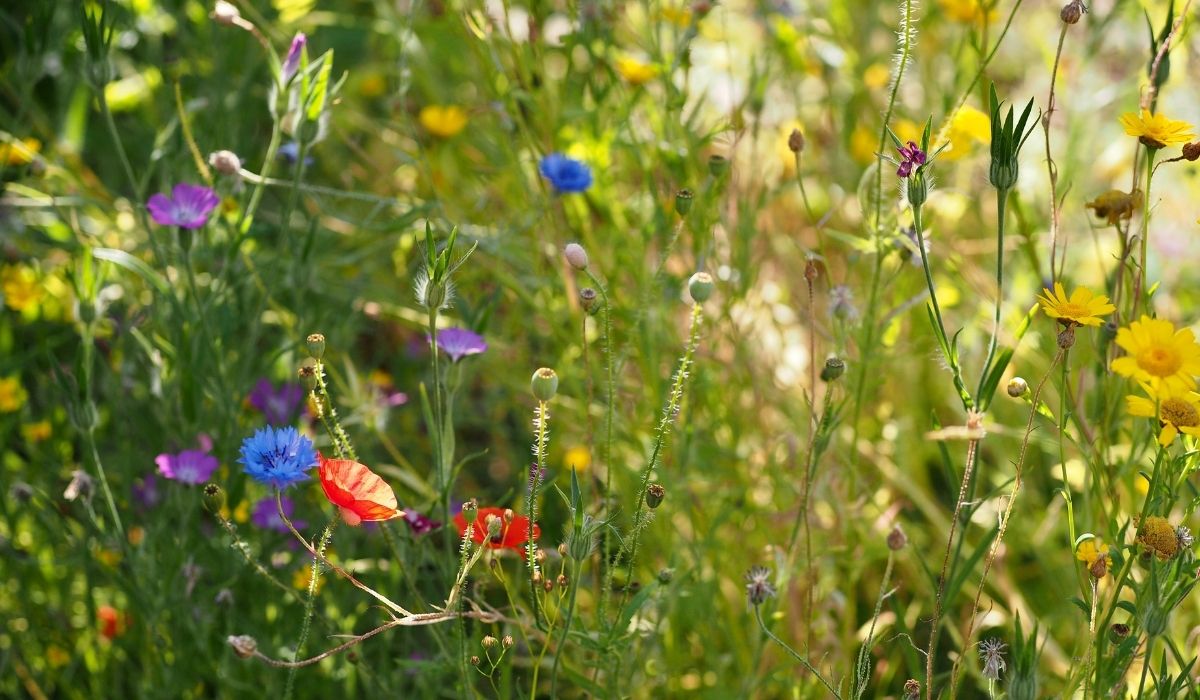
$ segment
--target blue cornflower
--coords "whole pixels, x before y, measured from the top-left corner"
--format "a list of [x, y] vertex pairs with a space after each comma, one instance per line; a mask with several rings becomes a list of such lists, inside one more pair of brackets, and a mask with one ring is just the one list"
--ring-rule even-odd
[[582, 162], [571, 158], [559, 153], [552, 153], [542, 158], [539, 164], [539, 171], [552, 185], [558, 193], [571, 193], [582, 192], [588, 189], [592, 183], [592, 175], [588, 166]]
[[292, 427], [278, 428], [268, 426], [257, 431], [243, 441], [238, 462], [243, 465], [244, 471], [258, 482], [279, 488], [283, 488], [310, 478], [305, 472], [318, 465], [318, 456], [312, 442]]

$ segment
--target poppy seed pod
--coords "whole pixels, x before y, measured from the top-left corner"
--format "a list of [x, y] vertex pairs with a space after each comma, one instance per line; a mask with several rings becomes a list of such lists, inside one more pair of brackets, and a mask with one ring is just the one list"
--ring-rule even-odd
[[646, 488], [646, 504], [651, 509], [655, 509], [661, 504], [665, 497], [665, 489], [661, 484], [653, 483]]
[[531, 390], [536, 399], [542, 402], [547, 402], [554, 398], [556, 394], [558, 385], [558, 378], [556, 372], [552, 369], [543, 367], [535, 371], [531, 380]]
[[827, 359], [823, 368], [820, 373], [820, 377], [823, 381], [828, 383], [836, 380], [844, 374], [846, 366], [844, 361], [840, 358], [835, 356]]
[[326, 346], [326, 340], [324, 335], [319, 333], [313, 333], [308, 336], [306, 340], [307, 349], [311, 357], [317, 360], [322, 359]]
[[225, 495], [223, 489], [216, 483], [209, 482], [203, 487], [202, 494], [203, 506], [211, 513], [218, 513], [225, 504]]
[[698, 303], [702, 303], [710, 297], [714, 288], [714, 283], [710, 274], [706, 272], [697, 272], [690, 277], [688, 285], [689, 294], [694, 301]]
[[580, 289], [579, 296], [580, 303], [585, 312], [589, 315], [594, 315], [599, 310], [598, 297], [596, 290], [589, 287]]
[[478, 503], [476, 499], [472, 498], [464, 503], [461, 510], [463, 516], [467, 523], [472, 524], [476, 521], [478, 514]]
[[304, 359], [301, 364], [298, 370], [298, 376], [305, 386], [307, 390], [312, 391], [317, 387], [316, 361], [312, 357]]
[[728, 171], [729, 163], [728, 159], [720, 155], [711, 155], [708, 162], [710, 174], [714, 177], [718, 178], [722, 176]]
[[580, 244], [572, 242], [566, 245], [564, 249], [564, 256], [570, 265], [578, 270], [584, 270], [588, 268], [589, 264], [589, 259], [586, 251]]
[[686, 216], [690, 211], [693, 201], [694, 195], [690, 189], [685, 188], [677, 191], [675, 195], [675, 211], [680, 216]]

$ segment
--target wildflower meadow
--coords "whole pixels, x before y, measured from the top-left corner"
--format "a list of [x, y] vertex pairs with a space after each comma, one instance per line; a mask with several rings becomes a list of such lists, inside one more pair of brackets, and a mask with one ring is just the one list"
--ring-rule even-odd
[[1200, 167], [1196, 10], [1191, 0], [887, 0], [551, 0], [26, 0], [0, 6], [0, 698], [703, 698], [707, 699], [1200, 698], [1200, 568], [1193, 534], [1200, 502]]

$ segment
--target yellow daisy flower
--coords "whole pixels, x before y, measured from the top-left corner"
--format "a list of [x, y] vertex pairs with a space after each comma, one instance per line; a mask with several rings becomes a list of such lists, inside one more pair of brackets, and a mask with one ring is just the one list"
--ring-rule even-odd
[[460, 133], [465, 127], [468, 121], [468, 114], [463, 108], [452, 105], [428, 105], [419, 111], [418, 119], [423, 128], [432, 135], [439, 138], [448, 139]]
[[1155, 114], [1142, 109], [1139, 114], [1127, 113], [1121, 117], [1120, 122], [1128, 135], [1139, 137], [1140, 142], [1150, 148], [1159, 149], [1169, 145], [1181, 144], [1189, 142], [1195, 138], [1192, 125], [1183, 121], [1172, 120], [1160, 114]]
[[1155, 553], [1158, 559], [1165, 560], [1172, 558], [1178, 551], [1179, 547], [1178, 536], [1175, 529], [1166, 518], [1158, 516], [1149, 516], [1139, 526], [1136, 539], [1138, 543]]
[[1200, 394], [1178, 385], [1166, 384], [1157, 390], [1145, 381], [1140, 384], [1150, 397], [1131, 395], [1126, 396], [1127, 411], [1130, 415], [1158, 419], [1162, 426], [1158, 439], [1161, 446], [1166, 447], [1181, 433], [1200, 438]]
[[988, 115], [969, 105], [965, 105], [954, 114], [945, 133], [945, 139], [949, 146], [940, 157], [952, 160], [960, 159], [970, 154], [975, 144], [989, 144], [991, 136], [990, 119]]
[[614, 68], [625, 81], [634, 86], [640, 86], [654, 79], [659, 73], [659, 68], [655, 65], [643, 62], [630, 56], [618, 56], [614, 62]]
[[575, 445], [567, 450], [564, 457], [564, 469], [568, 472], [573, 468], [580, 472], [584, 472], [590, 467], [591, 461], [591, 455], [589, 450], [586, 446], [580, 445]]
[[1195, 375], [1200, 374], [1200, 348], [1191, 330], [1186, 328], [1177, 330], [1171, 322], [1143, 315], [1139, 321], [1132, 322], [1129, 327], [1119, 329], [1115, 342], [1128, 354], [1112, 360], [1111, 369], [1121, 375], [1149, 382], [1156, 386], [1166, 383], [1191, 390], [1195, 385]]
[[940, 4], [944, 12], [949, 18], [962, 23], [982, 23], [985, 18], [990, 22], [999, 18], [998, 12], [994, 9], [989, 11], [982, 0], [940, 0]]
[[1055, 319], [1064, 325], [1100, 326], [1103, 322], [1101, 317], [1114, 312], [1115, 308], [1104, 295], [1095, 295], [1088, 289], [1079, 286], [1068, 298], [1062, 283], [1055, 283], [1054, 293], [1045, 288], [1039, 300], [1047, 316]]
[[28, 165], [41, 150], [41, 141], [31, 138], [27, 138], [22, 140], [9, 143], [0, 143], [0, 165], [15, 166]]
[[44, 296], [44, 286], [39, 283], [37, 273], [33, 268], [26, 266], [5, 266], [0, 272], [0, 292], [3, 296], [5, 305], [17, 312], [24, 312], [37, 306]]
[[28, 394], [17, 376], [10, 376], [8, 377], [0, 377], [0, 413], [10, 413], [18, 411], [24, 404], [28, 397]]
[[1107, 573], [1110, 562], [1109, 547], [1096, 537], [1090, 536], [1077, 544], [1075, 553], [1076, 559], [1084, 563], [1088, 570], [1097, 578], [1103, 578]]

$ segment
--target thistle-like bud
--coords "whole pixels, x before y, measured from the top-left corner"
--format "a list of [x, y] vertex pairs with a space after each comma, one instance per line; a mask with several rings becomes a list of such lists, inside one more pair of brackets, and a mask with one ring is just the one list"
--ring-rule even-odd
[[918, 700], [921, 693], [921, 687], [919, 682], [915, 679], [909, 679], [904, 683], [903, 690], [903, 696], [904, 700]]
[[827, 359], [824, 366], [821, 371], [820, 377], [824, 382], [828, 383], [836, 380], [844, 374], [846, 367], [845, 362], [839, 357], [834, 356]]
[[787, 143], [788, 147], [793, 153], [798, 154], [803, 151], [805, 144], [805, 139], [802, 132], [798, 129], [793, 129], [789, 135]]
[[560, 588], [564, 588], [568, 586], [569, 582], [569, 578], [564, 574], [560, 574], [556, 580], [556, 585]]
[[512, 647], [515, 643], [513, 637], [510, 635], [505, 635], [501, 640], [502, 646], [507, 649]]
[[302, 361], [298, 370], [298, 376], [308, 391], [312, 391], [316, 389], [318, 382], [316, 362], [312, 357], [306, 358]]
[[686, 216], [690, 211], [693, 202], [694, 194], [690, 189], [685, 188], [677, 191], [675, 195], [675, 211], [680, 216]]
[[1006, 390], [1009, 396], [1015, 398], [1019, 398], [1023, 396], [1027, 393], [1029, 388], [1026, 380], [1021, 377], [1014, 377], [1007, 385]]
[[720, 155], [713, 155], [709, 157], [708, 165], [710, 173], [713, 177], [718, 178], [722, 176], [728, 171], [729, 163], [728, 159]]
[[536, 399], [542, 402], [547, 402], [554, 398], [556, 394], [558, 386], [558, 378], [556, 372], [550, 368], [543, 367], [535, 371], [531, 380], [531, 390]]
[[227, 642], [233, 649], [236, 655], [242, 658], [248, 658], [254, 655], [257, 649], [257, 644], [255, 639], [247, 635], [231, 635], [227, 637]]
[[664, 500], [666, 493], [665, 489], [661, 484], [653, 483], [647, 486], [646, 493], [646, 504], [651, 509], [656, 509]]
[[566, 245], [564, 249], [564, 256], [570, 265], [578, 270], [586, 270], [589, 265], [589, 259], [586, 251], [580, 244], [572, 242]]
[[549, 593], [553, 591], [554, 587], [554, 582], [546, 578], [541, 584], [543, 589], [545, 593]]
[[698, 303], [704, 303], [711, 295], [714, 288], [714, 282], [710, 274], [706, 272], [697, 272], [690, 277], [688, 285], [689, 294], [694, 301]]
[[238, 174], [241, 168], [241, 160], [236, 154], [228, 150], [221, 150], [213, 152], [209, 155], [208, 162], [211, 167], [219, 173], [226, 176], [233, 176]]
[[222, 488], [216, 483], [210, 482], [205, 484], [202, 490], [202, 502], [206, 510], [214, 514], [218, 513], [225, 504], [225, 494]]
[[588, 315], [593, 315], [599, 310], [598, 295], [595, 289], [588, 287], [583, 287], [579, 293], [579, 298], [581, 306]]
[[506, 508], [503, 512], [503, 519], [505, 524], [511, 524], [515, 517], [515, 512], [510, 508]]
[[1060, 14], [1060, 18], [1065, 24], [1072, 25], [1078, 23], [1082, 16], [1088, 9], [1081, 0], [1072, 0], [1062, 8]]
[[897, 523], [887, 536], [886, 542], [890, 550], [894, 551], [898, 551], [902, 549], [907, 545], [908, 539], [906, 535]]
[[490, 635], [486, 635], [481, 639], [481, 644], [485, 649], [489, 649], [495, 646], [499, 643], [497, 639]]
[[480, 656], [476, 655], [472, 655], [469, 660], [472, 666], [479, 666], [481, 662]]
[[324, 335], [319, 333], [313, 333], [306, 338], [307, 349], [311, 357], [317, 360], [321, 360], [326, 348], [326, 340]]
[[478, 504], [477, 499], [471, 498], [464, 503], [461, 510], [465, 520], [468, 524], [472, 524], [476, 521], [478, 514]]
[[489, 540], [490, 539], [494, 539], [500, 536], [502, 525], [501, 519], [493, 515], [488, 515], [486, 519], [485, 524]]

